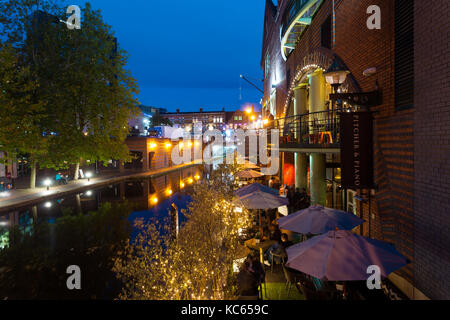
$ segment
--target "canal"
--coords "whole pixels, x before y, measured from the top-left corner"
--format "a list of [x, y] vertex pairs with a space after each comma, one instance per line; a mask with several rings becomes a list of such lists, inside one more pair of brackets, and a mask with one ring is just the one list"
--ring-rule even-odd
[[[68, 195], [63, 198], [43, 201], [34, 205], [0, 213], [0, 299], [78, 299], [113, 299], [117, 297], [121, 287], [111, 271], [113, 257], [119, 252], [123, 244], [133, 240], [140, 231], [133, 225], [137, 221], [167, 221], [174, 206], [178, 209], [181, 224], [185, 220], [181, 210], [186, 209], [191, 199], [189, 193], [195, 183], [208, 178], [212, 166], [203, 165], [180, 170], [154, 178], [139, 178], [127, 179], [113, 184]], [[68, 276], [64, 270], [71, 264], [79, 265], [84, 275], [82, 290], [71, 291], [66, 288], [65, 280]]]

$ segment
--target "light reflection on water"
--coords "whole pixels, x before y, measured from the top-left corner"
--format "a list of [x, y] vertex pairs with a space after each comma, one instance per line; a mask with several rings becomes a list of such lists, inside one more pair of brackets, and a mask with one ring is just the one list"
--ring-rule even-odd
[[[79, 212], [85, 213], [96, 211], [103, 203], [120, 203], [126, 200], [132, 207], [133, 211], [128, 218], [131, 223], [138, 218], [148, 221], [152, 218], [162, 219], [169, 216], [168, 211], [173, 202], [178, 208], [180, 213], [180, 222], [183, 222], [183, 216], [180, 211], [187, 208], [190, 198], [185, 191], [194, 183], [203, 177], [206, 169], [202, 167], [193, 167], [155, 178], [130, 179], [116, 184], [84, 191], [78, 194], [73, 194], [60, 199], [47, 200], [30, 207], [25, 207], [7, 212], [0, 212], [0, 249], [10, 246], [10, 229], [17, 226], [21, 233], [32, 233], [35, 224], [45, 223], [54, 224], [57, 218], [62, 217], [64, 211], [70, 210], [74, 213]], [[131, 235], [132, 240], [137, 234], [134, 228]]]

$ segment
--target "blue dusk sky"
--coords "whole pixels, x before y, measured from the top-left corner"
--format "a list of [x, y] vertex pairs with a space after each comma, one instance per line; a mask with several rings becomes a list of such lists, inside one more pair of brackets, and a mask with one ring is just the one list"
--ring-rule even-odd
[[128, 69], [137, 80], [140, 88], [139, 101], [144, 105], [167, 108], [171, 112], [178, 108], [183, 111], [214, 110], [224, 107], [229, 111], [235, 110], [249, 104], [254, 104], [258, 110], [262, 94], [240, 78], [240, 74], [246, 75], [261, 88], [263, 74], [260, 66], [265, 0], [226, 1], [216, 0], [94, 0], [88, 1], [76, 0], [69, 3], [83, 6], [85, 2], [90, 2], [94, 9], [100, 9], [105, 22], [111, 25], [121, 47], [129, 53]]

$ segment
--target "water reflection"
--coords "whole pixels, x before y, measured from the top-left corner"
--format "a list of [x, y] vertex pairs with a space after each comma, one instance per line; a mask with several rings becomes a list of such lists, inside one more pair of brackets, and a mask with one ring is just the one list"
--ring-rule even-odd
[[0, 249], [13, 245], [10, 232], [16, 225], [21, 234], [32, 234], [36, 225], [46, 222], [52, 224], [66, 212], [80, 213], [86, 213], [98, 210], [103, 203], [121, 203], [128, 200], [134, 212], [128, 217], [131, 222], [138, 218], [148, 219], [154, 217], [160, 218], [168, 216], [168, 211], [173, 203], [181, 210], [186, 208], [190, 198], [184, 192], [192, 185], [208, 175], [210, 166], [198, 166], [182, 170], [151, 179], [147, 178], [133, 179], [95, 189], [87, 189], [80, 193], [70, 195], [60, 199], [47, 200], [30, 207], [19, 208], [13, 211], [0, 213]]

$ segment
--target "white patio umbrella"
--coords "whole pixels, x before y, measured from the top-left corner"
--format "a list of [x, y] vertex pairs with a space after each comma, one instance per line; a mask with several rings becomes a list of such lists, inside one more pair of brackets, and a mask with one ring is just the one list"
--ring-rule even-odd
[[243, 165], [245, 169], [261, 169], [260, 167], [255, 164], [248, 161], [246, 161], [244, 165]]

